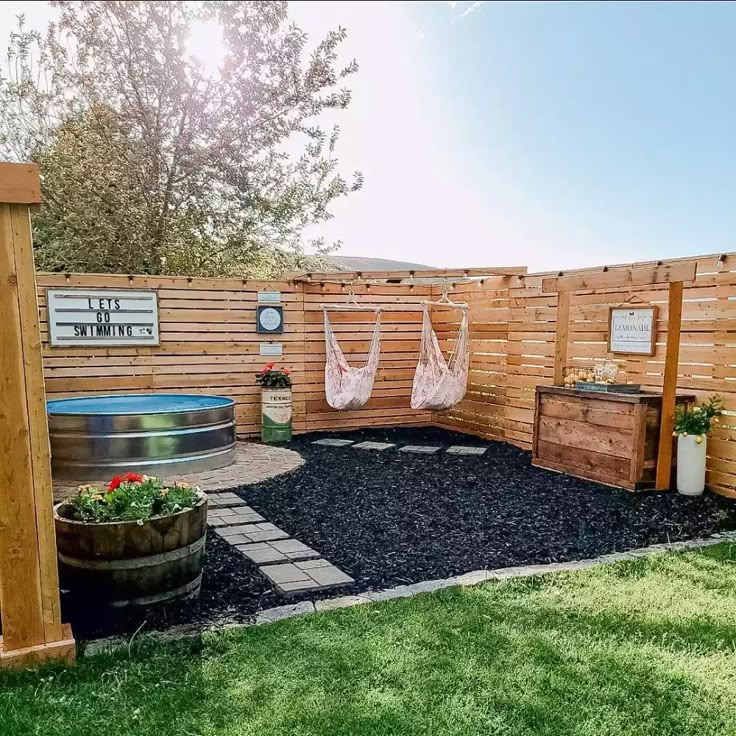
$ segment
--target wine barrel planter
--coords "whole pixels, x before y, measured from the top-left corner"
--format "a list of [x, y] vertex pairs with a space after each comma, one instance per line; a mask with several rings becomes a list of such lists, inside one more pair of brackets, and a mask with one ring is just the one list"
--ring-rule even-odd
[[91, 523], [65, 518], [65, 503], [58, 504], [54, 511], [60, 575], [63, 587], [69, 590], [75, 601], [103, 608], [149, 607], [195, 597], [199, 594], [206, 536], [207, 496], [203, 495], [194, 507], [169, 516], [153, 518], [141, 523], [134, 521]]

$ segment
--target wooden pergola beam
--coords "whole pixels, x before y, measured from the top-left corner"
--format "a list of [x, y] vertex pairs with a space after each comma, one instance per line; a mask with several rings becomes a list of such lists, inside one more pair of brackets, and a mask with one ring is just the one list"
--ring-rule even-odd
[[0, 638], [0, 667], [29, 667], [51, 660], [74, 660], [75, 647], [70, 628], [61, 623], [47, 416], [29, 207], [40, 202], [40, 180], [35, 165], [0, 163], [0, 330], [0, 614], [3, 634]]
[[635, 286], [643, 286], [667, 283], [690, 281], [695, 279], [697, 265], [693, 262], [684, 262], [665, 265], [654, 265], [646, 267], [628, 268], [619, 268], [566, 275], [562, 274], [556, 277], [545, 278], [542, 282], [542, 292], [558, 292], [630, 287]]
[[329, 271], [297, 272], [284, 274], [281, 278], [295, 282], [306, 281], [321, 281], [335, 279], [342, 281], [359, 280], [367, 281], [372, 280], [397, 279], [440, 278], [471, 278], [487, 276], [522, 276], [527, 274], [527, 267], [521, 266], [517, 267], [498, 267], [454, 269], [430, 269], [383, 271]]

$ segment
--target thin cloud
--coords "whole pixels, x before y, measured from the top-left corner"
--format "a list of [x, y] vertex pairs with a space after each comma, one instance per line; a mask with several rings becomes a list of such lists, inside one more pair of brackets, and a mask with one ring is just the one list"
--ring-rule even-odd
[[460, 14], [461, 18], [472, 14], [478, 11], [485, 2], [485, 0], [477, 0], [474, 2]]
[[[466, 18], [466, 17], [479, 11], [481, 6], [485, 4], [485, 0], [476, 0], [462, 10], [458, 7], [459, 3], [454, 1], [448, 1], [448, 4], [453, 12], [452, 11], [451, 22], [453, 23], [460, 19]], [[454, 11], [461, 11], [462, 12], [456, 12]]]

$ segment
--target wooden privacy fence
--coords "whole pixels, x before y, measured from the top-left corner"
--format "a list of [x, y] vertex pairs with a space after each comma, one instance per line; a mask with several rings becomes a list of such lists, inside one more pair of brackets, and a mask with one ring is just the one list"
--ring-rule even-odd
[[[471, 363], [467, 397], [451, 411], [441, 414], [411, 411], [408, 404], [419, 347], [421, 312], [384, 312], [381, 357], [373, 395], [366, 406], [354, 412], [336, 412], [326, 404], [323, 385], [324, 341], [321, 303], [347, 299], [347, 286], [325, 280], [269, 282], [197, 278], [42, 274], [38, 277], [46, 388], [50, 397], [97, 393], [153, 391], [219, 393], [236, 399], [239, 436], [255, 436], [259, 430], [259, 393], [253, 375], [268, 359], [291, 368], [294, 380], [294, 420], [296, 432], [429, 423], [531, 448], [535, 385], [553, 383], [557, 294], [542, 292], [542, 279], [560, 275], [553, 272], [527, 275], [495, 275], [454, 284], [452, 298], [470, 303]], [[728, 414], [709, 440], [708, 483], [718, 491], [736, 495], [736, 323], [736, 254], [667, 261], [663, 263], [696, 262], [698, 278], [685, 286], [677, 388], [704, 397], [717, 392], [724, 398]], [[154, 289], [158, 290], [161, 344], [155, 347], [49, 348], [47, 341], [45, 288], [61, 287]], [[653, 357], [614, 357], [625, 379], [661, 391], [668, 310], [666, 286], [635, 285], [628, 287], [580, 290], [571, 294], [567, 363], [585, 365], [606, 358], [608, 307], [621, 305], [634, 295], [659, 307], [657, 348]], [[357, 365], [366, 359], [374, 315], [370, 313], [331, 313], [331, 320], [348, 359]], [[440, 296], [442, 284], [355, 284], [357, 301], [382, 303], [411, 302]], [[254, 309], [260, 290], [281, 290], [286, 326], [282, 336], [257, 335]], [[439, 309], [431, 315], [442, 346], [451, 350], [460, 314]], [[283, 344], [284, 357], [270, 358], [259, 355], [259, 345], [270, 340]], [[611, 271], [650, 267], [651, 263], [612, 267]], [[602, 269], [580, 269], [564, 275], [598, 273]]]
[[[436, 420], [440, 426], [510, 442], [529, 450], [532, 441], [535, 386], [553, 383], [557, 294], [542, 291], [542, 279], [559, 276], [557, 272], [458, 285], [452, 295], [472, 303], [471, 316], [472, 350], [468, 394], [462, 403]], [[685, 283], [677, 387], [702, 399], [717, 392], [724, 398], [727, 414], [708, 440], [708, 483], [714, 490], [736, 497], [736, 283], [736, 254], [729, 254], [665, 261], [663, 265], [694, 261], [698, 267], [695, 282]], [[625, 380], [641, 384], [644, 389], [662, 391], [668, 314], [668, 290], [666, 284], [655, 287], [645, 285], [575, 291], [571, 296], [567, 364], [589, 365], [606, 358], [609, 306], [620, 306], [634, 295], [658, 307], [657, 346], [654, 356], [613, 356]], [[564, 275], [596, 273], [602, 269], [581, 269]], [[646, 268], [652, 263], [610, 268]]]
[[[428, 414], [409, 410], [412, 377], [419, 349], [421, 313], [389, 313], [383, 314], [381, 360], [370, 404], [356, 412], [336, 412], [327, 405], [324, 393], [325, 351], [321, 302], [347, 299], [347, 290], [337, 284], [311, 285], [291, 282], [137, 276], [40, 274], [38, 278], [41, 331], [43, 340], [46, 387], [49, 398], [98, 393], [147, 392], [183, 392], [221, 394], [234, 398], [239, 437], [250, 437], [260, 433], [260, 390], [255, 383], [255, 374], [268, 360], [291, 369], [294, 383], [294, 431], [345, 429], [369, 425], [427, 424]], [[147, 347], [49, 347], [46, 290], [51, 287], [71, 287], [129, 289], [154, 289], [158, 292], [160, 345]], [[332, 313], [331, 321], [349, 361], [365, 361], [375, 315], [368, 313]], [[357, 300], [385, 303], [409, 302], [432, 296], [432, 286], [366, 285], [354, 287]], [[255, 317], [258, 291], [280, 290], [284, 312], [284, 333], [277, 335], [257, 334]], [[271, 342], [283, 345], [283, 356], [270, 357], [259, 355], [259, 345]]]

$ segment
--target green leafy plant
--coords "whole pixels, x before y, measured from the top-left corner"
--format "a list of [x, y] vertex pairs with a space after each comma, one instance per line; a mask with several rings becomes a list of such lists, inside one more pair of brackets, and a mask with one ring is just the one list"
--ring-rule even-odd
[[674, 426], [674, 436], [682, 435], [686, 436], [691, 435], [701, 438], [712, 430], [712, 424], [720, 422], [718, 418], [723, 414], [724, 406], [722, 399], [718, 395], [713, 395], [704, 403], [689, 410], [679, 407], [676, 411]]
[[290, 377], [290, 372], [288, 368], [274, 369], [275, 363], [271, 362], [265, 365], [259, 373], [255, 374], [257, 384], [264, 388], [288, 388], [292, 386], [292, 381]]
[[202, 496], [198, 488], [183, 482], [166, 485], [157, 477], [128, 473], [114, 477], [106, 488], [101, 488], [94, 484], [79, 486], [77, 495], [61, 506], [60, 511], [64, 517], [84, 522], [95, 523], [122, 521], [137, 521], [142, 524], [146, 520], [156, 517], [168, 516], [188, 508], [193, 508]]

